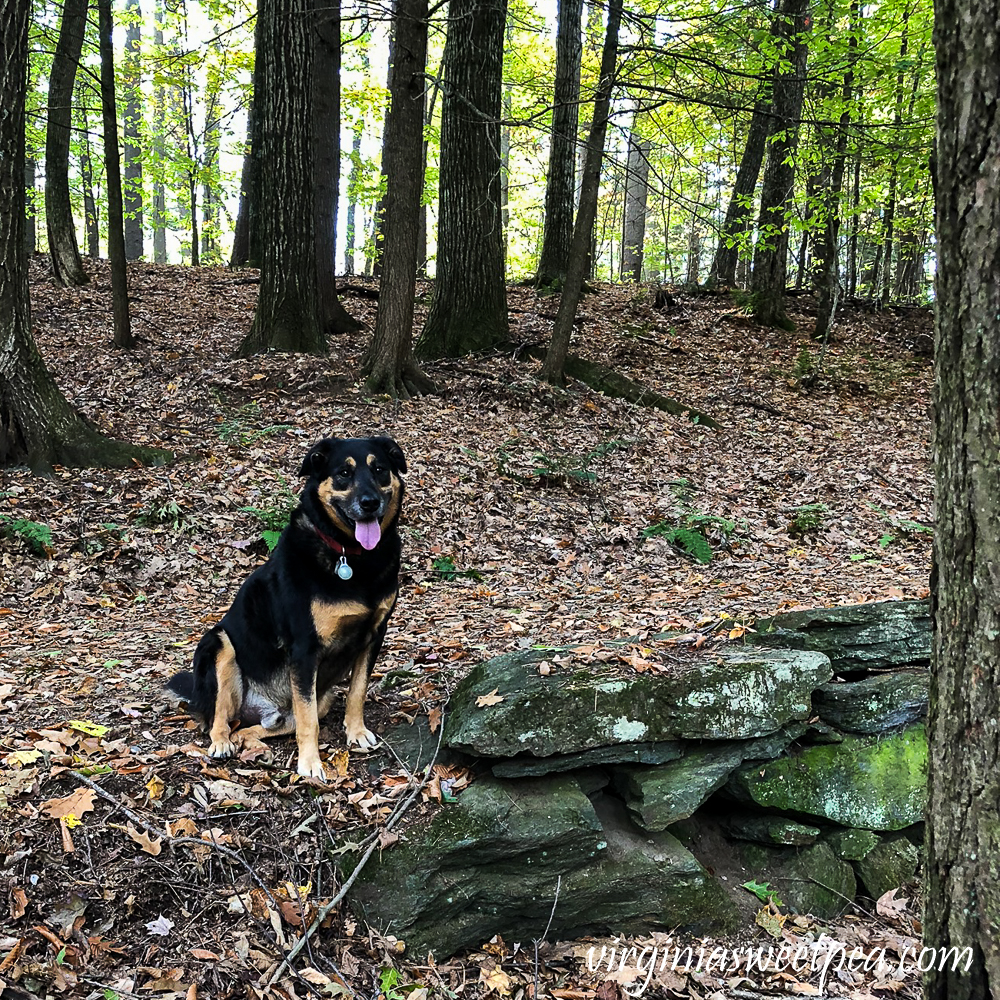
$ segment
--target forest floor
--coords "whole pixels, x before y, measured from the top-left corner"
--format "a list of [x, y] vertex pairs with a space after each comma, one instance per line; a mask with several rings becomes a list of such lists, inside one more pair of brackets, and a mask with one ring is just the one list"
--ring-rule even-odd
[[[136, 349], [123, 354], [111, 345], [108, 269], [91, 263], [91, 285], [57, 290], [38, 256], [32, 264], [33, 331], [59, 387], [103, 430], [124, 439], [173, 449], [178, 460], [163, 468], [0, 475], [0, 754], [0, 996], [238, 996], [271, 994], [426, 1000], [426, 994], [531, 998], [537, 986], [560, 1000], [615, 1000], [631, 972], [591, 973], [581, 958], [593, 941], [544, 945], [537, 965], [531, 943], [484, 943], [484, 950], [438, 964], [356, 924], [345, 907], [337, 907], [287, 973], [276, 966], [337, 888], [330, 844], [377, 833], [410, 786], [405, 769], [343, 753], [336, 708], [320, 736], [331, 782], [321, 788], [251, 759], [221, 765], [203, 756], [204, 737], [158, 698], [164, 679], [187, 664], [203, 631], [223, 614], [243, 578], [267, 556], [260, 532], [279, 523], [298, 489], [296, 471], [310, 443], [324, 434], [390, 433], [408, 459], [401, 597], [369, 697], [371, 729], [426, 715], [435, 726], [452, 687], [477, 661], [533, 643], [598, 645], [627, 638], [625, 660], [641, 667], [647, 637], [668, 630], [718, 637], [777, 610], [927, 595], [933, 484], [929, 462], [931, 363], [920, 351], [932, 330], [930, 312], [850, 309], [840, 318], [821, 373], [802, 388], [822, 349], [809, 340], [811, 299], [790, 300], [795, 332], [757, 328], [728, 295], [684, 296], [669, 315], [654, 311], [648, 288], [603, 286], [583, 300], [573, 349], [714, 416], [721, 431], [598, 394], [578, 383], [559, 391], [536, 381], [537, 363], [507, 353], [428, 364], [442, 394], [404, 403], [363, 397], [358, 380], [360, 358], [374, 321], [374, 301], [347, 289], [342, 301], [367, 329], [333, 341], [329, 357], [230, 358], [252, 320], [258, 286], [230, 270], [137, 265], [129, 269]], [[682, 968], [653, 978], [649, 996], [824, 995], [810, 976], [700, 973]], [[829, 933], [866, 947], [915, 945], [920, 929], [911, 902], [848, 915], [834, 926], [798, 917], [786, 924], [786, 942]], [[832, 996], [917, 996], [918, 978], [843, 970], [824, 985]], [[557, 302], [511, 288], [511, 340], [545, 344]], [[704, 530], [714, 550], [710, 563], [697, 563], [663, 536], [676, 526]], [[468, 777], [439, 771], [410, 812], [436, 809], [442, 780]], [[293, 745], [277, 741], [279, 764], [288, 765]]]

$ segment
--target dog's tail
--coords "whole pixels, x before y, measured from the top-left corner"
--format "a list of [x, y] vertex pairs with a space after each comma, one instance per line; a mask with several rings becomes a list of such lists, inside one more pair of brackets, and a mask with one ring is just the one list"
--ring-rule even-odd
[[166, 685], [167, 697], [173, 704], [178, 705], [182, 703], [190, 704], [195, 699], [195, 677], [193, 671], [181, 671], [169, 679]]
[[214, 715], [217, 685], [215, 661], [222, 644], [217, 626], [205, 634], [199, 643], [193, 659], [193, 670], [180, 671], [168, 680], [165, 693], [168, 701], [175, 706], [183, 705], [192, 716], [204, 725], [211, 725]]

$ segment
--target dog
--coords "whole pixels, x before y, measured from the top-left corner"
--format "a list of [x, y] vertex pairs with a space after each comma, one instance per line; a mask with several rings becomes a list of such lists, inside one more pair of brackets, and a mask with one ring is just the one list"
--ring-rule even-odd
[[298, 774], [322, 780], [326, 779], [318, 747], [318, 722], [332, 707], [334, 686], [349, 678], [344, 721], [348, 747], [372, 748], [378, 740], [364, 723], [364, 705], [370, 672], [382, 646], [388, 621], [397, 601], [401, 545], [398, 529], [407, 466], [402, 450], [390, 437], [348, 439], [325, 437], [308, 450], [299, 473], [307, 479], [300, 500], [268, 561], [246, 579], [224, 618], [204, 635], [195, 651], [192, 670], [178, 673], [167, 684], [168, 699], [186, 709], [210, 732], [209, 754], [215, 758], [229, 758], [240, 748], [263, 746], [264, 738], [296, 733]]

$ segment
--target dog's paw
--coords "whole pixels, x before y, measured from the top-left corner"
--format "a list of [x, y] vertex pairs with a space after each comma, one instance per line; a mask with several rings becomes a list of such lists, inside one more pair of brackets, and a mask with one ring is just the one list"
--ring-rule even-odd
[[209, 756], [216, 759], [226, 759], [234, 756], [237, 751], [236, 743], [230, 738], [219, 740], [213, 740], [210, 745], [208, 751]]
[[350, 748], [355, 748], [366, 751], [374, 748], [378, 742], [378, 737], [362, 724], [358, 726], [349, 728], [345, 727], [347, 738], [347, 746]]
[[312, 760], [300, 757], [297, 764], [297, 772], [300, 776], [326, 782], [327, 776], [324, 767], [319, 756]]

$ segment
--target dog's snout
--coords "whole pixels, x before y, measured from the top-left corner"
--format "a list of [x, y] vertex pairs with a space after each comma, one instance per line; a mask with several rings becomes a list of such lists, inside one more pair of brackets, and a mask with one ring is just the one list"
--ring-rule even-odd
[[374, 513], [378, 511], [381, 502], [380, 497], [368, 495], [360, 497], [358, 503], [361, 510], [366, 513]]

